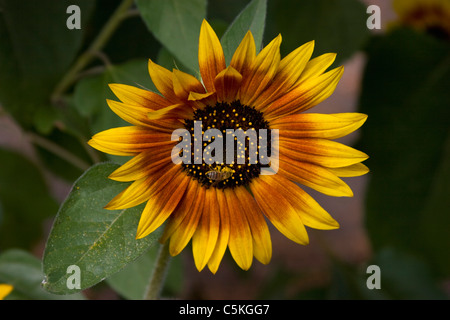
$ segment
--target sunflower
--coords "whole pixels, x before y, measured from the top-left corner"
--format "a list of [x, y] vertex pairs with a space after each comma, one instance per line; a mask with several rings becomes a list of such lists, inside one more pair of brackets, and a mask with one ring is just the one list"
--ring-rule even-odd
[[[133, 157], [108, 177], [117, 181], [133, 182], [107, 204], [106, 208], [112, 210], [129, 208], [146, 202], [138, 225], [136, 238], [143, 238], [165, 224], [160, 243], [169, 242], [169, 251], [172, 256], [179, 254], [191, 240], [195, 265], [200, 272], [206, 265], [215, 274], [227, 249], [240, 268], [249, 270], [254, 257], [263, 264], [269, 263], [273, 251], [267, 220], [289, 239], [305, 246], [309, 242], [306, 227], [321, 229], [334, 229], [339, 227], [338, 223], [311, 197], [297, 184], [302, 184], [331, 196], [352, 196], [352, 191], [340, 177], [360, 176], [369, 171], [361, 162], [368, 158], [366, 154], [332, 140], [346, 135], [360, 127], [366, 119], [366, 115], [355, 113], [326, 114], [301, 113], [318, 104], [332, 94], [343, 72], [343, 66], [325, 72], [335, 59], [335, 54], [325, 54], [310, 60], [315, 42], [305, 43], [281, 60], [280, 55], [281, 34], [274, 39], [257, 54], [254, 39], [250, 30], [244, 37], [227, 67], [220, 41], [209, 24], [203, 20], [200, 31], [198, 56], [201, 79], [176, 69], [170, 71], [150, 60], [148, 65], [150, 77], [160, 94], [123, 84], [111, 84], [110, 88], [122, 102], [108, 100], [109, 108], [133, 126], [109, 129], [93, 136], [88, 144], [104, 153]], [[252, 148], [249, 137], [232, 151], [233, 161], [209, 163], [206, 158], [191, 159], [197, 150], [207, 155], [211, 139], [199, 136], [196, 126], [201, 125], [202, 134], [209, 129], [217, 129], [226, 136], [228, 129], [260, 132], [265, 129], [271, 135], [268, 145], [278, 155], [276, 171], [271, 174], [261, 174], [266, 168], [262, 160], [242, 164], [238, 157], [250, 158], [253, 154], [263, 154], [261, 148]], [[173, 151], [182, 138], [173, 139], [172, 133], [180, 129], [189, 136], [187, 146], [192, 148], [192, 155], [183, 149], [179, 154], [193, 161], [173, 161]], [[225, 153], [230, 154], [230, 147], [227, 143]]]
[[438, 38], [446, 40], [450, 40], [450, 0], [393, 0], [393, 7], [398, 16], [397, 25], [402, 25], [409, 26], [413, 28], [430, 34]]
[[0, 300], [2, 300], [12, 292], [13, 288], [13, 286], [8, 284], [0, 284]]

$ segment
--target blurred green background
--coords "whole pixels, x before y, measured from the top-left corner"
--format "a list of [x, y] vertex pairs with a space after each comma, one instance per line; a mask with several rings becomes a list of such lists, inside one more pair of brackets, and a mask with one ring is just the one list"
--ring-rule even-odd
[[[279, 33], [283, 36], [282, 57], [307, 41], [315, 40], [315, 55], [331, 52], [338, 53], [335, 65], [345, 65], [344, 75], [334, 95], [311, 111], [324, 113], [359, 112], [369, 114], [368, 121], [359, 131], [339, 140], [367, 153], [370, 157], [366, 162], [371, 171], [367, 176], [346, 179], [354, 191], [354, 198], [331, 198], [307, 189], [342, 226], [334, 231], [309, 231], [312, 243], [305, 247], [292, 243], [272, 228], [273, 260], [267, 267], [256, 262], [248, 272], [240, 270], [227, 253], [216, 275], [196, 271], [189, 247], [173, 260], [164, 296], [191, 299], [447, 299], [450, 295], [450, 134], [450, 31], [437, 23], [427, 30], [403, 23], [393, 8], [392, 1], [324, 0], [167, 0], [142, 0], [137, 3], [81, 74], [59, 96], [52, 95], [63, 77], [81, 54], [87, 50], [121, 2], [116, 0], [20, 0], [0, 0], [0, 283], [11, 283], [16, 287], [9, 299], [48, 299], [71, 298], [108, 299], [138, 298], [132, 288], [146, 281], [155, 254], [154, 249], [118, 274], [74, 297], [52, 295], [39, 288], [42, 280], [41, 260], [48, 234], [59, 207], [68, 194], [74, 181], [93, 164], [104, 160], [125, 161], [95, 152], [85, 143], [93, 134], [108, 128], [125, 125], [106, 105], [105, 99], [114, 97], [106, 84], [116, 82], [153, 88], [146, 66], [148, 57], [169, 68], [176, 67], [195, 73], [198, 32], [182, 24], [205, 16], [220, 37], [238, 14], [250, 4], [253, 8], [247, 18], [252, 21], [265, 18], [264, 45]], [[73, 3], [81, 8], [81, 30], [68, 30], [66, 8]], [[381, 289], [369, 290], [366, 285], [369, 265], [379, 265], [381, 272]], [[369, 30], [366, 23], [372, 13], [365, 11], [372, 3], [381, 9], [381, 29]], [[450, 12], [443, 11], [444, 20], [450, 18]], [[419, 12], [427, 13], [423, 4]]]

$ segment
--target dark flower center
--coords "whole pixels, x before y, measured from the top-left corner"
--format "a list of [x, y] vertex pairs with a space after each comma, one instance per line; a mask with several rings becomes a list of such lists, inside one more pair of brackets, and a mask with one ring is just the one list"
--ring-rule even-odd
[[[193, 119], [185, 119], [185, 127], [191, 135], [191, 164], [182, 163], [183, 170], [191, 177], [198, 180], [204, 187], [208, 188], [212, 186], [221, 189], [247, 185], [253, 178], [258, 177], [262, 166], [261, 161], [262, 154], [270, 156], [270, 132], [268, 122], [264, 120], [263, 114], [253, 107], [242, 105], [239, 100], [229, 103], [218, 103], [214, 106], [207, 106], [204, 110], [195, 110]], [[217, 137], [212, 135], [208, 136], [208, 129], [217, 129]], [[202, 155], [201, 161], [193, 161], [198, 154]], [[201, 139], [201, 150], [195, 149], [199, 144], [197, 138]], [[202, 137], [198, 137], [200, 125], [200, 120]], [[260, 153], [262, 147], [269, 151]], [[261, 145], [262, 138], [268, 144]], [[222, 148], [222, 153], [216, 148]]]
[[425, 32], [439, 39], [444, 40], [450, 40], [450, 30], [447, 23], [445, 23], [449, 20], [448, 14], [443, 7], [439, 6], [426, 6], [422, 5], [415, 8], [404, 17], [405, 22], [409, 25], [416, 26], [423, 26]]

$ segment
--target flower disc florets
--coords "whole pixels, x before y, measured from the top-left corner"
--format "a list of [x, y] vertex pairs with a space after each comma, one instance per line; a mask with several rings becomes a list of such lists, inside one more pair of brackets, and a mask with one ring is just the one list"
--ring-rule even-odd
[[[201, 164], [192, 163], [182, 165], [187, 174], [197, 180], [205, 187], [228, 188], [233, 188], [237, 186], [247, 185], [252, 179], [259, 176], [262, 164], [257, 160], [255, 164], [250, 161], [250, 152], [254, 153], [255, 159], [259, 158], [260, 145], [250, 137], [246, 136], [243, 144], [239, 141], [235, 134], [236, 130], [242, 129], [244, 133], [253, 129], [257, 134], [262, 129], [266, 129], [270, 141], [270, 137], [269, 124], [264, 118], [262, 113], [258, 111], [253, 107], [242, 105], [239, 100], [230, 103], [218, 103], [214, 106], [208, 106], [202, 110], [195, 110], [193, 119], [185, 120], [185, 128], [191, 133], [191, 154], [193, 160], [195, 155], [195, 147], [194, 142], [196, 138], [194, 131], [194, 121], [201, 121], [202, 131], [202, 135], [209, 129], [218, 129], [223, 135], [223, 159], [221, 163], [207, 164], [204, 158]], [[208, 148], [211, 149], [210, 143], [214, 141], [216, 137], [213, 136], [206, 141], [202, 141], [202, 147], [201, 154], [208, 154]], [[225, 156], [231, 152], [233, 153], [233, 160], [228, 162]], [[242, 150], [244, 151], [245, 163], [239, 160]], [[228, 143], [234, 140], [233, 147]], [[270, 142], [266, 146], [270, 149]], [[233, 137], [230, 141], [229, 134]], [[261, 136], [257, 135], [259, 141]], [[212, 150], [213, 157], [215, 150]]]

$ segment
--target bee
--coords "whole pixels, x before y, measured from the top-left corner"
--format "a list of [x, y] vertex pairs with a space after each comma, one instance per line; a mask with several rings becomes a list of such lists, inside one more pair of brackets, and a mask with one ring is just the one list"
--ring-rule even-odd
[[226, 166], [223, 167], [219, 166], [211, 170], [206, 172], [206, 175], [209, 179], [214, 181], [212, 185], [210, 186], [215, 186], [216, 184], [220, 182], [229, 179], [232, 175], [236, 171]]

